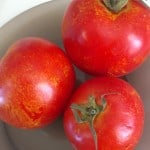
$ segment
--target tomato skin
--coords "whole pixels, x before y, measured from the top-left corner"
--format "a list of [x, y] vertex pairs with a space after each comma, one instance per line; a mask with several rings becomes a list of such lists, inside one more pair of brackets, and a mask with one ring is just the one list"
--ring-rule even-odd
[[[120, 79], [108, 77], [95, 78], [87, 81], [81, 85], [73, 95], [71, 99], [70, 103], [65, 112], [64, 117], [64, 127], [66, 135], [73, 146], [77, 150], [84, 150], [82, 149], [91, 150], [95, 150], [94, 140], [88, 123], [78, 123], [73, 114], [73, 112], [70, 106], [73, 104], [77, 104], [79, 105], [87, 103], [89, 96], [95, 96], [97, 104], [101, 104], [101, 100], [100, 97], [104, 94], [111, 93], [105, 97], [107, 104], [105, 110], [98, 115], [94, 121], [94, 127], [97, 134], [98, 144], [98, 150], [130, 150], [134, 149], [141, 136], [143, 130], [144, 120], [144, 110], [142, 102], [140, 97], [133, 87], [126, 82]], [[110, 94], [115, 93], [117, 94]]]
[[33, 37], [30, 37], [19, 40], [11, 46], [6, 54], [2, 59], [0, 63], [0, 119], [9, 124], [16, 127], [29, 129], [42, 127], [54, 121], [62, 112], [65, 106], [67, 101], [71, 94], [73, 89], [75, 80], [75, 76], [73, 68], [70, 62], [62, 50], [52, 43], [48, 41], [41, 38]]
[[133, 71], [143, 63], [147, 56], [150, 50], [150, 44], [149, 40], [150, 34], [150, 11], [145, 7], [137, 1], [133, 0], [129, 1], [127, 6], [120, 12], [116, 14], [108, 10], [104, 5], [101, 0], [73, 0], [70, 4], [65, 13], [62, 23], [62, 34], [64, 46], [69, 56], [76, 65], [78, 67], [82, 70], [90, 74], [95, 75], [104, 75], [113, 76], [117, 77], [125, 75]]

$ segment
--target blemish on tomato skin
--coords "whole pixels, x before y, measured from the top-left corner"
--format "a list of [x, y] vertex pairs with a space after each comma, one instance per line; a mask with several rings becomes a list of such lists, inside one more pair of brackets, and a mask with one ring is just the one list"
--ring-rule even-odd
[[118, 76], [119, 73], [120, 75], [120, 73], [125, 75], [125, 74], [129, 71], [124, 69], [124, 67], [125, 69], [128, 64], [126, 61], [126, 59], [124, 59], [122, 60], [116, 63], [118, 64], [114, 65], [111, 65], [113, 66], [108, 69], [108, 73], [109, 75]]
[[[36, 128], [37, 126], [37, 128], [41, 125], [41, 121], [40, 120], [36, 120], [36, 122], [25, 113], [23, 109], [18, 109], [18, 107], [11, 104], [11, 103], [5, 107], [5, 111], [9, 111], [9, 115], [8, 113], [7, 116], [4, 117], [8, 117], [10, 118], [11, 125], [13, 126], [20, 127], [25, 129], [29, 127], [29, 128], [33, 128], [31, 127]], [[18, 117], [18, 113], [20, 115], [22, 115], [22, 117]], [[2, 119], [6, 121], [7, 124], [7, 120], [5, 120], [5, 118]], [[14, 122], [15, 119], [15, 124]], [[17, 123], [16, 121], [17, 119]]]
[[[19, 76], [17, 76], [17, 78], [14, 76], [9, 77], [9, 81], [11, 82], [7, 82], [7, 89], [5, 90], [9, 89], [9, 91], [14, 90], [15, 90], [15, 93], [12, 95], [8, 95], [6, 99], [4, 99], [8, 101], [8, 103], [5, 103], [5, 110], [3, 110], [10, 113], [5, 114], [8, 116], [4, 118], [5, 121], [5, 118], [10, 118], [10, 120], [12, 121], [8, 122], [14, 126], [24, 128], [36, 128], [40, 127], [43, 121], [43, 119], [42, 114], [45, 106], [44, 104], [42, 109], [40, 104], [39, 103], [39, 107], [37, 103], [33, 101], [34, 93], [31, 93], [31, 89], [33, 89], [34, 88], [29, 86], [31, 85], [26, 83], [27, 82], [22, 82], [22, 84], [19, 83], [21, 82], [18, 82]], [[6, 74], [5, 76], [5, 80], [8, 81], [7, 76]], [[9, 88], [12, 87], [12, 82], [10, 81], [13, 81], [13, 89]], [[26, 102], [26, 96], [29, 95], [28, 99]], [[12, 97], [11, 96], [13, 97], [14, 101], [9, 99]], [[14, 123], [17, 119], [18, 121], [19, 122], [14, 124]], [[18, 100], [17, 97], [20, 97]], [[56, 83], [58, 84], [58, 80]], [[25, 100], [25, 104], [24, 102]], [[16, 87], [18, 88], [15, 88]]]

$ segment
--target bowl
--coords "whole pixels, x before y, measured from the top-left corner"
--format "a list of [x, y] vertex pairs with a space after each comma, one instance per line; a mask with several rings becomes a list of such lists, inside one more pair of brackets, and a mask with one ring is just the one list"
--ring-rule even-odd
[[137, 147], [137, 150], [148, 150], [150, 146], [150, 114], [150, 57], [148, 57], [148, 58], [138, 69], [131, 73], [127, 76], [126, 77], [129, 83], [137, 90], [140, 95], [142, 99], [144, 104], [145, 114], [145, 122], [143, 134], [141, 139]]
[[[16, 17], [0, 28], [0, 38], [1, 36], [0, 45], [0, 56], [2, 57], [10, 45], [20, 38], [31, 36], [36, 36], [44, 38], [49, 40], [53, 42], [63, 48], [61, 36], [61, 23], [64, 12], [66, 8], [70, 1], [71, 0], [54, 0], [40, 5], [33, 8], [27, 11]], [[17, 129], [4, 123], [0, 121], [0, 149], [3, 150], [51, 150], [49, 149], [58, 150], [62, 149], [67, 150], [73, 150], [72, 146], [69, 143], [65, 136], [62, 123], [62, 118], [60, 117], [59, 119], [49, 126], [44, 128], [30, 131], [27, 130]], [[150, 82], [149, 78], [150, 72], [149, 68], [150, 64], [150, 58], [146, 62], [134, 72], [127, 76], [128, 81], [134, 86], [141, 95], [145, 106], [146, 117], [145, 124], [144, 132], [142, 138], [138, 144], [135, 150], [147, 150], [150, 145], [149, 138], [150, 140], [150, 118], [149, 120], [150, 112], [150, 99], [149, 101], [150, 93], [149, 91], [150, 87]], [[76, 68], [75, 69], [77, 74], [77, 78], [78, 84], [86, 80], [91, 77], [85, 74]]]

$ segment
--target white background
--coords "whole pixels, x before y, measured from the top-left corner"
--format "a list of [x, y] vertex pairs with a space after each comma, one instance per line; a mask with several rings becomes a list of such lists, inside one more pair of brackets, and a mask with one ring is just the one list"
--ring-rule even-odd
[[50, 0], [0, 0], [0, 27], [2, 26], [11, 19], [24, 11], [28, 9], [43, 3], [45, 2], [52, 1]]

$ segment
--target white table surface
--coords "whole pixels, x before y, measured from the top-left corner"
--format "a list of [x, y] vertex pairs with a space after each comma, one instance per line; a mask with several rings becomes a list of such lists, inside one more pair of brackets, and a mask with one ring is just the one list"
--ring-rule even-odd
[[10, 20], [19, 14], [25, 11], [26, 10], [38, 5], [43, 3], [45, 2], [52, 1], [50, 0], [0, 0], [0, 27], [1, 27]]

